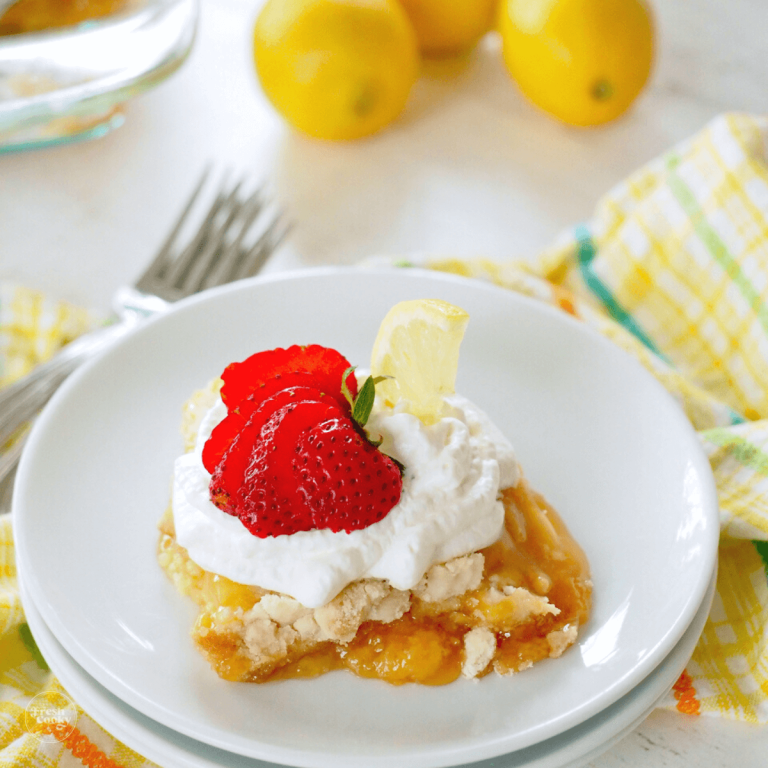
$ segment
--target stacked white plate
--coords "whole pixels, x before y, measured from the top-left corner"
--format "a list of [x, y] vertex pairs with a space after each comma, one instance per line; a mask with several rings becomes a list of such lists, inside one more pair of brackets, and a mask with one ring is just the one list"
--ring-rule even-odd
[[[354, 766], [424, 768], [472, 764], [547, 768], [581, 765], [599, 754], [637, 724], [670, 689], [687, 662], [705, 622], [713, 592], [719, 526], [715, 490], [708, 463], [689, 424], [671, 397], [633, 360], [578, 321], [540, 303], [480, 282], [420, 271], [325, 269], [239, 283], [187, 300], [133, 334], [70, 379], [38, 420], [19, 470], [14, 501], [17, 554], [27, 618], [44, 656], [71, 694], [93, 718], [135, 750], [164, 766]], [[156, 562], [157, 522], [167, 504], [173, 459], [182, 451], [178, 430], [181, 403], [229, 364], [261, 349], [313, 342], [337, 348], [355, 364], [366, 366], [380, 320], [395, 302], [415, 298], [441, 298], [464, 307], [472, 317], [462, 348], [457, 388], [483, 408], [514, 444], [527, 477], [558, 509], [590, 560], [594, 585], [593, 611], [576, 644], [557, 660], [548, 660], [517, 676], [457, 682], [445, 687], [393, 686], [339, 672], [314, 679], [255, 685], [222, 682], [195, 651], [189, 635], [196, 609], [171, 586]]]

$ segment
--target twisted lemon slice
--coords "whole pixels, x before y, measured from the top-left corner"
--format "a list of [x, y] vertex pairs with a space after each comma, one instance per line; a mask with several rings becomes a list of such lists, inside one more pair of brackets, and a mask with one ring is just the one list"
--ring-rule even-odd
[[420, 418], [426, 424], [434, 424], [440, 417], [444, 397], [454, 393], [460, 346], [470, 317], [466, 311], [443, 300], [425, 299], [398, 303], [386, 315], [381, 325], [372, 350], [371, 369], [373, 376], [392, 376], [378, 385], [378, 391], [392, 405], [404, 400], [408, 411]]

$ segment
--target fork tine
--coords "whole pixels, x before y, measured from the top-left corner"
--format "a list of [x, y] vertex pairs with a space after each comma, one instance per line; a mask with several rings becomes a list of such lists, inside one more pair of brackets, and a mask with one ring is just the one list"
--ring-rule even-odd
[[264, 207], [261, 190], [257, 190], [241, 206], [242, 220], [239, 229], [234, 239], [219, 252], [216, 262], [202, 284], [200, 288], [208, 288], [223, 284], [232, 280], [246, 252], [242, 245], [244, 240], [254, 223], [259, 217]]
[[227, 234], [240, 211], [242, 205], [236, 202], [231, 208], [224, 221], [216, 227], [212, 227], [212, 231], [204, 245], [195, 256], [194, 260], [190, 264], [190, 268], [179, 289], [183, 295], [188, 295], [203, 289], [207, 280], [211, 273], [216, 271], [217, 266], [221, 260], [222, 252], [226, 247]]
[[248, 198], [244, 202], [241, 209], [243, 213], [241, 225], [238, 233], [234, 239], [231, 245], [239, 249], [250, 228], [259, 216], [264, 207], [263, 193], [262, 188], [258, 189]]
[[226, 204], [229, 197], [222, 188], [218, 193], [210, 209], [201, 223], [199, 228], [191, 240], [181, 252], [171, 262], [163, 279], [166, 286], [171, 289], [179, 296], [184, 295], [181, 289], [184, 280], [194, 262], [204, 249], [206, 244], [215, 228], [215, 222], [221, 210]]
[[145, 290], [141, 285], [153, 280], [161, 274], [165, 267], [173, 248], [175, 242], [186, 220], [210, 174], [211, 168], [210, 163], [204, 170], [190, 197], [155, 258], [134, 285], [140, 290]]
[[201, 290], [206, 277], [215, 266], [218, 261], [222, 245], [223, 233], [220, 229], [218, 234], [208, 238], [203, 247], [198, 250], [182, 285], [178, 290], [181, 296], [186, 296]]
[[283, 222], [284, 217], [282, 213], [278, 213], [256, 242], [243, 257], [239, 265], [236, 273], [232, 275], [231, 280], [242, 279], [253, 275], [258, 272], [266, 261], [292, 229], [291, 225]]
[[218, 223], [214, 221], [207, 241], [190, 263], [188, 271], [183, 280], [178, 286], [183, 295], [188, 295], [203, 289], [211, 273], [216, 271], [223, 255], [227, 250], [227, 240], [231, 230], [246, 208], [247, 201], [242, 203], [237, 197], [242, 181], [235, 186], [222, 207], [221, 212], [222, 220]]
[[[254, 274], [289, 231], [285, 226], [279, 233], [279, 216], [271, 221], [265, 229], [257, 222], [268, 204], [259, 189], [244, 200], [239, 199], [243, 180], [232, 183], [227, 179], [222, 180], [214, 200], [199, 226], [185, 246], [175, 256], [173, 252], [180, 237], [180, 230], [210, 173], [207, 168], [204, 176], [198, 184], [180, 219], [155, 260], [136, 285], [139, 290], [172, 302], [204, 289], [222, 284]], [[255, 225], [262, 233], [251, 246], [243, 245]]]
[[[242, 184], [241, 180], [228, 193], [224, 182], [211, 209], [193, 239], [172, 264], [165, 278], [166, 290], [170, 289], [178, 299], [200, 290], [200, 281], [215, 258], [216, 251], [238, 211], [237, 195]], [[219, 220], [224, 215], [223, 221]]]

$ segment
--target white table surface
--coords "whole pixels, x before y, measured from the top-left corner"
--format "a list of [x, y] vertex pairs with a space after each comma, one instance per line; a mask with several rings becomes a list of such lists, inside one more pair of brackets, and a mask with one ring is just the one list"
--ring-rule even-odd
[[[259, 0], [203, 0], [201, 24], [194, 52], [182, 70], [162, 86], [128, 104], [125, 126], [101, 140], [48, 150], [0, 156], [0, 279], [11, 279], [104, 311], [114, 290], [137, 275], [162, 238], [204, 165], [209, 161], [269, 182], [296, 224], [292, 237], [267, 267], [268, 271], [323, 264], [351, 264], [369, 255], [425, 253], [462, 256], [531, 257], [563, 229], [588, 218], [598, 198], [638, 166], [699, 129], [720, 111], [768, 112], [768, 4], [763, 0], [657, 0], [658, 62], [649, 88], [626, 117], [602, 129], [574, 130], [555, 123], [527, 104], [506, 75], [493, 38], [460, 66], [431, 66], [418, 84], [404, 116], [386, 132], [355, 144], [321, 144], [292, 134], [270, 108], [258, 89], [251, 65], [250, 34]], [[592, 764], [593, 768], [706, 766], [710, 768], [755, 768], [768, 764], [768, 729], [706, 717], [696, 718], [657, 709], [644, 724]]]

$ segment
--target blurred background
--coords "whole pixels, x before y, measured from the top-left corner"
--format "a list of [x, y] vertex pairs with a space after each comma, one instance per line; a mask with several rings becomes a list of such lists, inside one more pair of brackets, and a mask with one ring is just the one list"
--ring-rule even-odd
[[765, 33], [768, 11], [763, 0], [664, 0], [651, 3], [656, 29], [655, 63], [648, 85], [625, 115], [603, 126], [577, 129], [558, 122], [530, 104], [511, 80], [502, 60], [498, 35], [489, 33], [468, 56], [424, 64], [403, 114], [383, 131], [354, 142], [325, 142], [303, 136], [289, 128], [262, 94], [253, 65], [253, 27], [262, 3], [251, 0], [202, 0], [197, 38], [188, 61], [163, 84], [125, 104], [125, 125], [100, 139], [61, 147], [0, 155], [0, 275], [83, 305], [105, 309], [116, 286], [133, 279], [157, 246], [205, 164], [234, 169], [271, 186], [294, 222], [295, 231], [267, 269], [323, 264], [349, 264], [374, 254], [424, 254], [529, 258], [551, 243], [561, 230], [588, 218], [599, 197], [640, 165], [695, 132], [722, 111], [765, 112], [768, 104], [768, 59]]

